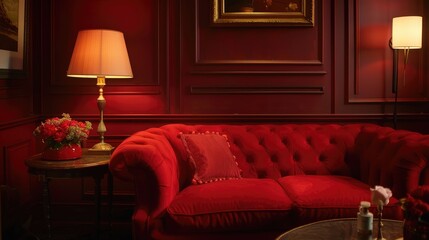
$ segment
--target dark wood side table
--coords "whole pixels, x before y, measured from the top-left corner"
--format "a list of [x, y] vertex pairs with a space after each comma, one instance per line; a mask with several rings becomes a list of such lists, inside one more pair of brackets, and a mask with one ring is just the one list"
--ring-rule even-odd
[[109, 228], [111, 225], [111, 214], [113, 186], [113, 178], [108, 168], [108, 164], [110, 160], [110, 152], [105, 153], [93, 152], [89, 152], [88, 149], [83, 149], [82, 157], [76, 160], [56, 161], [45, 160], [41, 158], [41, 154], [36, 155], [25, 161], [28, 168], [29, 173], [40, 176], [43, 182], [43, 198], [44, 214], [47, 222], [48, 238], [52, 238], [51, 226], [50, 203], [49, 182], [51, 179], [68, 178], [75, 178], [92, 177], [95, 182], [95, 195], [96, 215], [95, 219], [96, 231], [96, 239], [100, 238], [101, 203], [101, 180], [107, 173], [108, 181], [108, 212]]

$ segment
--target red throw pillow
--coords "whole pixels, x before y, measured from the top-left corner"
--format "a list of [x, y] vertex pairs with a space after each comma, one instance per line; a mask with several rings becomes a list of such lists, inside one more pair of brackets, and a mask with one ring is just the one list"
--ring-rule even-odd
[[180, 133], [179, 135], [181, 138], [189, 155], [191, 162], [195, 167], [195, 174], [192, 182], [195, 184], [199, 184], [223, 180], [241, 178], [241, 171], [238, 166], [234, 156], [230, 150], [226, 135], [222, 135], [216, 132], [208, 132], [204, 133], [194, 133], [188, 134]]

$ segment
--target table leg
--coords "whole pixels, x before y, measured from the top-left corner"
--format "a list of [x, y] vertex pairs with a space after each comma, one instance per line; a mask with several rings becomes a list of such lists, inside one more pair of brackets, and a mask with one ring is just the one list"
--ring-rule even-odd
[[45, 176], [43, 176], [43, 193], [42, 191], [43, 200], [44, 212], [45, 218], [47, 225], [48, 235], [48, 239], [52, 239], [51, 226], [50, 204], [49, 183], [49, 178]]
[[112, 213], [113, 189], [113, 177], [110, 171], [109, 170], [107, 175], [108, 179], [108, 216], [109, 232], [111, 231], [112, 227]]
[[100, 239], [100, 228], [101, 210], [101, 177], [99, 176], [95, 177], [94, 176], [95, 184], [95, 190], [94, 188], [95, 193], [95, 197], [96, 213], [96, 239]]

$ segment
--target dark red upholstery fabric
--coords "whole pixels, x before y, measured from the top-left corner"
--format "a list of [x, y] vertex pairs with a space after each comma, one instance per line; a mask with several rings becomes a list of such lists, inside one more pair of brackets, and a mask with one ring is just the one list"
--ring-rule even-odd
[[[171, 124], [161, 127], [165, 132], [166, 136], [170, 141], [177, 154], [179, 159], [186, 159], [187, 154], [183, 144], [177, 136], [179, 132], [185, 133], [211, 131], [218, 132], [227, 135], [231, 146], [231, 151], [236, 157], [243, 177], [252, 178], [269, 178], [276, 179], [283, 176], [305, 174], [321, 174], [350, 175], [350, 170], [346, 162], [348, 154], [353, 150], [355, 137], [365, 125], [360, 124], [340, 125], [290, 124], [278, 125], [191, 125]], [[192, 176], [187, 176], [188, 185]], [[188, 172], [192, 172], [191, 168]]]
[[[300, 176], [290, 176], [282, 178], [278, 180], [281, 185], [292, 200], [297, 211], [297, 221], [301, 224], [308, 223], [325, 219], [344, 218], [355, 218], [361, 201], [371, 201], [371, 197], [370, 186], [350, 177], [342, 176], [316, 176], [302, 175]], [[389, 204], [384, 208], [383, 217], [390, 219], [402, 219], [403, 215], [397, 199], [391, 198]], [[371, 209], [375, 212], [375, 206]]]
[[178, 173], [178, 161], [171, 145], [165, 137], [161, 129], [152, 129], [147, 131], [143, 131], [136, 133], [122, 142], [115, 150], [112, 155], [109, 165], [110, 171], [117, 177], [124, 180], [133, 180], [136, 187], [136, 209], [146, 212], [145, 216], [139, 214], [138, 219], [146, 219], [151, 217], [158, 216], [169, 206], [179, 190]]
[[293, 223], [292, 206], [292, 202], [277, 182], [271, 179], [250, 179], [248, 178], [215, 182], [207, 184], [189, 186], [178, 194], [175, 199], [167, 209], [168, 215], [168, 225], [170, 231], [191, 232], [201, 232], [226, 231], [251, 230], [255, 228], [262, 229], [274, 229], [284, 228]]
[[[166, 233], [164, 229], [199, 231], [199, 238], [206, 230], [210, 235], [216, 228], [239, 229], [248, 225], [241, 222], [255, 224], [259, 221], [275, 222], [288, 229], [291, 221], [297, 223], [339, 216], [355, 216], [358, 206], [358, 199], [365, 198], [370, 194], [369, 187], [380, 185], [391, 189], [394, 197], [390, 205], [420, 185], [429, 183], [429, 170], [427, 166], [429, 155], [429, 136], [370, 124], [327, 125], [309, 124], [204, 125], [169, 124], [161, 127], [139, 132], [129, 137], [115, 149], [110, 162], [110, 169], [115, 177], [134, 181], [136, 186], [136, 209], [133, 219], [136, 239], [144, 239], [154, 233]], [[242, 172], [243, 180], [260, 182], [240, 189], [235, 189], [232, 180], [201, 185], [190, 185], [195, 171], [188, 159], [188, 155], [178, 133], [204, 132], [207, 131], [219, 132], [227, 135], [234, 155]], [[261, 208], [254, 212], [233, 212], [233, 207], [248, 207], [257, 202], [258, 188], [262, 188], [261, 193], [272, 203], [283, 198], [285, 206], [291, 205], [293, 209], [276, 212], [262, 212]], [[217, 206], [208, 200], [224, 196], [228, 193], [232, 193], [233, 198], [248, 202], [220, 201]], [[267, 179], [278, 180], [282, 186], [281, 191], [273, 184], [264, 187], [259, 185]], [[397, 216], [396, 207], [391, 212], [386, 210], [385, 216]], [[304, 191], [304, 184], [313, 184], [313, 191]], [[335, 203], [338, 208], [328, 208], [322, 204]], [[342, 195], [331, 195], [339, 190], [349, 193]], [[262, 223], [253, 229], [262, 229], [266, 226]], [[343, 178], [339, 176], [348, 176], [353, 178]], [[189, 236], [189, 233], [177, 236]], [[169, 235], [174, 239], [175, 234]], [[223, 212], [218, 209], [228, 210]]]
[[429, 144], [423, 139], [421, 134], [402, 130], [394, 130], [390, 128], [382, 127], [372, 127], [363, 129], [356, 139], [355, 150], [355, 155], [357, 159], [352, 160], [351, 166], [354, 165], [355, 172], [355, 176], [362, 181], [372, 186], [378, 185], [387, 186], [392, 190], [394, 196], [399, 199], [405, 197], [408, 192], [416, 188], [423, 183], [422, 174], [427, 167], [427, 162], [429, 158]]
[[221, 135], [218, 133], [207, 132], [203, 133], [185, 134], [181, 133], [180, 136], [189, 155], [190, 160], [194, 166], [195, 170], [193, 181], [194, 184], [201, 184], [224, 180], [241, 178], [241, 171], [238, 167], [234, 156], [230, 150], [229, 144], [225, 135]]

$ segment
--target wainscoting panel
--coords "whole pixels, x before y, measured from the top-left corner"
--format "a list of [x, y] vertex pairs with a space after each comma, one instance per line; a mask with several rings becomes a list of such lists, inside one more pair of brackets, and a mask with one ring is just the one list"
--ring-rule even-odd
[[209, 0], [201, 1], [180, 1], [179, 7], [180, 21], [179, 55], [180, 59], [180, 73], [178, 81], [179, 101], [177, 113], [199, 113], [207, 114], [216, 113], [249, 114], [258, 113], [264, 114], [295, 113], [329, 113], [331, 109], [330, 101], [332, 76], [329, 70], [331, 63], [331, 52], [327, 51], [331, 43], [331, 1], [316, 1], [314, 6], [315, 22], [314, 26], [301, 27], [280, 26], [275, 24], [260, 26], [213, 25], [210, 17], [213, 13], [213, 1]]
[[[348, 101], [351, 103], [368, 103], [393, 102], [395, 97], [392, 92], [393, 52], [389, 45], [391, 37], [392, 20], [394, 17], [414, 15], [421, 16], [425, 19], [429, 14], [429, 5], [427, 1], [416, 0], [404, 1], [391, 1], [387, 0], [375, 1], [353, 0], [349, 9], [348, 21], [349, 25], [349, 56], [356, 56], [350, 58], [348, 86]], [[410, 50], [408, 61], [404, 70], [404, 55], [403, 51], [399, 50], [398, 71], [398, 102], [415, 102], [428, 101], [429, 93], [429, 86], [425, 72], [427, 61], [424, 57], [429, 51], [427, 47], [429, 40], [423, 28], [423, 49]], [[379, 10], [385, 8], [384, 12]]]
[[33, 146], [30, 139], [24, 141], [4, 146], [4, 159], [5, 163], [4, 168], [2, 173], [5, 177], [4, 184], [8, 186], [19, 190], [20, 196], [20, 201], [24, 202], [28, 202], [31, 198], [30, 191], [30, 180], [25, 161], [31, 155]]
[[101, 28], [122, 31], [124, 35], [133, 72], [133, 79], [106, 79], [106, 85], [104, 91], [107, 103], [105, 112], [113, 111], [121, 113], [137, 113], [141, 112], [160, 113], [168, 112], [169, 107], [166, 94], [167, 78], [169, 74], [168, 63], [169, 59], [168, 52], [168, 19], [169, 9], [167, 0], [135, 1], [111, 1], [97, 0], [89, 2], [84, 0], [55, 0], [50, 2], [49, 11], [50, 17], [44, 23], [52, 29], [47, 33], [51, 35], [44, 44], [50, 54], [46, 59], [50, 66], [44, 74], [42, 80], [45, 86], [43, 99], [46, 112], [60, 112], [97, 113], [96, 100], [98, 96], [98, 88], [96, 84], [96, 79], [74, 78], [67, 77], [66, 74], [77, 35], [80, 30]]

